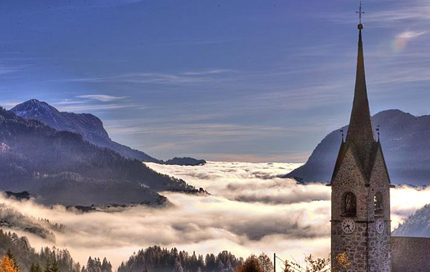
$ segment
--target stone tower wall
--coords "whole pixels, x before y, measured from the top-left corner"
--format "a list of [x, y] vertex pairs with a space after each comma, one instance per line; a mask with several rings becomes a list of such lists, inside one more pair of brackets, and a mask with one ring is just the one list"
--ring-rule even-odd
[[368, 230], [367, 223], [356, 222], [356, 230], [351, 234], [345, 234], [341, 228], [340, 222], [333, 222], [332, 225], [331, 241], [332, 245], [331, 251], [332, 265], [333, 271], [343, 271], [336, 261], [336, 257], [340, 254], [345, 252], [348, 254], [348, 258], [351, 265], [348, 269], [348, 272], [363, 272], [367, 271], [368, 264], [367, 263], [367, 234]]
[[[351, 272], [391, 272], [391, 232], [390, 209], [390, 183], [380, 147], [376, 151], [373, 167], [370, 177], [370, 181], [366, 182], [353, 154], [351, 149], [347, 150], [344, 156], [341, 164], [332, 182], [332, 196], [331, 255], [333, 268], [342, 271], [336, 261], [336, 256], [341, 253], [347, 253], [351, 265], [347, 270]], [[344, 233], [341, 228], [342, 220], [346, 218], [341, 215], [343, 195], [347, 192], [351, 192], [355, 194], [357, 199], [357, 216], [351, 217], [356, 223], [356, 228], [353, 233], [349, 234]], [[383, 205], [383, 209], [381, 214], [376, 215], [374, 197], [377, 192], [382, 193]], [[383, 233], [377, 233], [375, 223], [379, 219], [383, 219], [385, 224]]]
[[[351, 265], [347, 270], [351, 272], [362, 272], [367, 271], [367, 235], [368, 231], [367, 220], [368, 196], [368, 192], [365, 181], [350, 149], [348, 149], [343, 159], [342, 164], [332, 182], [332, 212], [331, 235], [331, 248], [332, 268], [342, 271], [337, 263], [336, 258], [341, 253], [347, 253]], [[352, 218], [356, 223], [356, 228], [354, 232], [350, 234], [345, 234], [341, 228], [342, 220], [346, 218], [341, 215], [343, 194], [347, 192], [355, 193], [357, 202], [357, 216]]]
[[[379, 192], [383, 195], [383, 214], [379, 216], [375, 215], [374, 202], [372, 201], [369, 202], [369, 221], [373, 223], [369, 223], [369, 271], [374, 272], [391, 272], [391, 231], [390, 208], [390, 186], [388, 174], [386, 170], [381, 150], [378, 148], [371, 177], [369, 191], [369, 199], [373, 200], [376, 193]], [[385, 224], [385, 228], [382, 234], [376, 232], [375, 221], [380, 218], [384, 219]]]

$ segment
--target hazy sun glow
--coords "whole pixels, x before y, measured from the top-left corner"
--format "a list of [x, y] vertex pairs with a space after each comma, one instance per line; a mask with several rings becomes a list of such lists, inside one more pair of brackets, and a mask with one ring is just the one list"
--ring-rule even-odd
[[408, 45], [409, 41], [417, 38], [427, 33], [425, 32], [427, 31], [416, 32], [418, 31], [406, 31], [401, 33], [396, 36], [394, 42], [393, 40], [392, 47], [394, 52], [400, 52], [406, 49], [407, 45]]

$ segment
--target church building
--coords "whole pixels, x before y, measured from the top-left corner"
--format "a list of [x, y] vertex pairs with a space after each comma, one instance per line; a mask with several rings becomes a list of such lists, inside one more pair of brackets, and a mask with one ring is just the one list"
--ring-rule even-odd
[[[331, 255], [332, 271], [365, 272], [409, 272], [430, 271], [430, 256], [427, 252], [430, 247], [430, 238], [391, 237], [390, 200], [390, 189], [392, 187], [378, 134], [376, 138], [372, 125], [366, 85], [362, 33], [364, 25], [358, 24], [358, 51], [356, 77], [354, 97], [350, 121], [345, 141], [343, 137], [330, 185], [332, 189], [331, 203]], [[342, 263], [346, 256], [348, 262]]]
[[380, 142], [375, 138], [372, 126], [368, 100], [365, 76], [362, 35], [363, 25], [358, 24], [359, 33], [357, 67], [354, 99], [349, 126], [345, 141], [342, 141], [331, 182], [332, 190], [331, 245], [331, 254], [333, 270], [342, 271], [337, 260], [341, 254], [347, 254], [350, 265], [347, 271], [354, 272], [363, 272], [367, 271], [382, 272], [391, 272], [391, 248], [390, 189], [391, 185]]

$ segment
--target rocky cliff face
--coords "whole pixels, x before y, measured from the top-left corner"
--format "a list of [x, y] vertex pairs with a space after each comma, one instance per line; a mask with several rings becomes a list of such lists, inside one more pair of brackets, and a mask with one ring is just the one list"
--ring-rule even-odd
[[67, 112], [61, 112], [47, 103], [33, 99], [17, 105], [10, 110], [18, 116], [26, 119], [37, 120], [59, 131], [67, 131], [76, 133], [82, 135], [83, 139], [100, 147], [105, 147], [113, 150], [126, 158], [135, 159], [147, 162], [161, 162], [145, 153], [117, 143], [111, 140], [106, 130], [104, 129], [102, 121], [97, 117], [91, 114], [79, 114]]
[[[380, 125], [381, 134], [380, 139], [392, 183], [397, 184], [426, 185], [430, 183], [430, 116], [423, 116], [417, 117], [399, 110], [387, 110], [374, 115], [372, 118], [373, 127]], [[286, 175], [286, 177], [293, 177], [308, 182], [313, 181], [330, 182], [332, 174], [340, 146], [341, 136], [338, 129], [327, 135], [315, 149], [305, 164], [299, 168]], [[341, 128], [346, 132], [348, 127]]]

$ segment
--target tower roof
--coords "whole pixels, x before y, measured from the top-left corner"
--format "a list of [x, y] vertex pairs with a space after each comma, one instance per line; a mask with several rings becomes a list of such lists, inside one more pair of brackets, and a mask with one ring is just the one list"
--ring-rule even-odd
[[346, 141], [348, 142], [352, 142], [359, 147], [367, 142], [374, 142], [374, 137], [369, 106], [365, 76], [364, 58], [363, 49], [362, 34], [363, 24], [358, 24], [359, 31], [358, 52], [357, 61], [357, 65], [355, 89], [353, 105]]
[[358, 26], [359, 32], [356, 80], [353, 105], [346, 140], [342, 145], [338, 157], [332, 179], [336, 176], [338, 170], [348, 149], [351, 149], [363, 175], [366, 179], [370, 179], [370, 177], [377, 149], [380, 148], [380, 143], [375, 141], [372, 125], [366, 86], [363, 48], [362, 33], [363, 26], [360, 22]]

